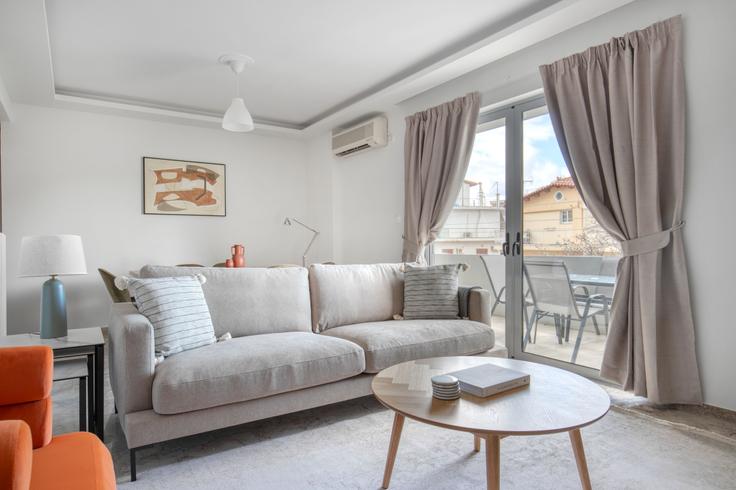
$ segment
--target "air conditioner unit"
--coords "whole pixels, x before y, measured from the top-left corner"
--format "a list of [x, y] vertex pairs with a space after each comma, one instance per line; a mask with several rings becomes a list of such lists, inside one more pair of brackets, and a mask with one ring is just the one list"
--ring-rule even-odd
[[342, 157], [373, 148], [386, 146], [388, 138], [388, 127], [387, 120], [384, 116], [379, 116], [346, 129], [332, 131], [332, 150], [334, 155]]

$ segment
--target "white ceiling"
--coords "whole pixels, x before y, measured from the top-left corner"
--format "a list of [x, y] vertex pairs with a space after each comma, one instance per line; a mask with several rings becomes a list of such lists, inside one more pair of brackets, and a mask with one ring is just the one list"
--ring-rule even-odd
[[349, 123], [370, 113], [390, 110], [395, 104], [626, 4], [633, 0], [378, 0], [359, 2], [352, 0], [124, 0], [0, 0], [0, 120], [12, 120], [12, 103], [23, 103], [115, 114], [210, 127], [219, 127], [221, 116], [235, 92], [232, 72], [215, 61], [224, 52], [241, 51], [257, 61], [242, 74], [241, 92], [256, 119], [256, 130], [296, 136], [312, 134]]
[[315, 1], [293, 0], [250, 1], [236, 0], [129, 0], [123, 1], [67, 0], [46, 2], [49, 37], [56, 93], [108, 99], [208, 114], [222, 114], [234, 92], [234, 79], [228, 69], [216, 63], [218, 55], [234, 50], [252, 56], [257, 62], [246, 69], [240, 84], [248, 107], [258, 120], [301, 128], [348, 104], [556, 2], [552, 0], [400, 0], [325, 0]]

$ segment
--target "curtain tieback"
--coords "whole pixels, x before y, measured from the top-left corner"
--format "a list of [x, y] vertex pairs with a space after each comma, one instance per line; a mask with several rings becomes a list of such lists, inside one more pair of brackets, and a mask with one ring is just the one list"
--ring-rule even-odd
[[653, 252], [665, 248], [670, 242], [672, 232], [679, 230], [685, 225], [683, 220], [680, 223], [668, 229], [663, 230], [659, 232], [628, 240], [620, 241], [623, 256], [634, 256]]

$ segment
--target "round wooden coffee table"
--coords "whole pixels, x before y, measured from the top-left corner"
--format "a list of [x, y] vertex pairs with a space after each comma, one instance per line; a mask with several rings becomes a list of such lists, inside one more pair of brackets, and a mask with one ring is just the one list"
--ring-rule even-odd
[[[492, 490], [500, 488], [500, 439], [509, 436], [524, 436], [568, 432], [583, 488], [590, 489], [591, 485], [584, 452], [580, 429], [602, 418], [610, 409], [610, 398], [601, 387], [589, 380], [573, 373], [549, 366], [520, 360], [480, 357], [441, 357], [404, 362], [379, 372], [372, 381], [372, 392], [383, 405], [395, 411], [395, 415], [382, 486], [388, 489], [405, 417], [444, 428], [474, 433], [474, 450], [479, 452], [481, 438], [486, 440], [486, 461], [487, 487]], [[480, 398], [464, 393], [458, 400], [444, 401], [432, 398], [431, 376], [455, 371], [484, 363], [490, 363], [530, 374], [530, 385], [486, 398]]]

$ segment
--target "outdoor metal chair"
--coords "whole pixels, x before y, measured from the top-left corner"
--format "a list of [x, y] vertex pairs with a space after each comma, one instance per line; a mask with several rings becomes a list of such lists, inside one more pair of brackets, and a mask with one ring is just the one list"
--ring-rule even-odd
[[[505, 299], [502, 299], [506, 288], [503, 286], [497, 290], [492, 277], [491, 268], [491, 255], [479, 255], [486, 272], [490, 287], [489, 288], [493, 298], [493, 304], [491, 308], [491, 317], [494, 313], [499, 304], [505, 305]], [[532, 306], [528, 289], [524, 293], [524, 303], [523, 314], [525, 325], [528, 321], [528, 308]]]
[[[597, 335], [601, 335], [597, 324], [596, 315], [603, 315], [604, 319], [605, 334], [608, 334], [610, 319], [610, 311], [611, 297], [610, 293], [603, 292], [612, 289], [599, 286], [592, 287], [592, 294], [588, 287], [583, 285], [577, 285], [572, 289], [578, 302], [583, 302], [592, 295], [597, 297], [601, 297], [600, 300], [596, 300], [592, 305], [595, 309], [596, 313], [590, 318], [593, 322]], [[567, 332], [567, 340], [569, 340], [569, 332]]]
[[524, 265], [524, 273], [529, 289], [532, 305], [532, 312], [527, 321], [526, 330], [523, 340], [523, 344], [525, 348], [531, 337], [532, 329], [542, 317], [551, 316], [555, 319], [556, 334], [559, 344], [564, 339], [569, 342], [570, 326], [571, 319], [580, 323], [570, 362], [575, 363], [578, 355], [584, 330], [588, 319], [592, 321], [597, 332], [598, 330], [595, 315], [602, 313], [607, 306], [604, 294], [591, 294], [583, 297], [579, 287], [577, 297], [571, 285], [568, 271], [564, 261], [547, 261], [525, 260]]
[[502, 297], [505, 291], [505, 286], [502, 286], [498, 291], [496, 288], [492, 276], [491, 271], [491, 267], [490, 263], [491, 257], [490, 255], [480, 255], [481, 262], [483, 263], [487, 276], [491, 288], [489, 288], [493, 298], [493, 304], [491, 308], [491, 315], [492, 317], [498, 305], [501, 304], [505, 305], [505, 301]]

